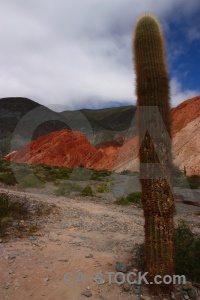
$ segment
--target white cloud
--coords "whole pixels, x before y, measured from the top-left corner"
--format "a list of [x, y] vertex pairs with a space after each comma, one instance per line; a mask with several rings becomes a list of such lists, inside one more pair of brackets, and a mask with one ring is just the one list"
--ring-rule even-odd
[[1, 21], [0, 34], [0, 97], [17, 96], [25, 96], [44, 104], [60, 104], [71, 108], [84, 107], [90, 102], [93, 107], [101, 106], [100, 101], [111, 102], [126, 102], [135, 103], [135, 78], [132, 59], [132, 33], [134, 24], [138, 15], [144, 12], [151, 12], [157, 15], [166, 31], [168, 20], [176, 15], [177, 10], [184, 15], [191, 13], [196, 9], [199, 1], [173, 0], [147, 0], [143, 1], [121, 0], [56, 0], [36, 0], [32, 1], [22, 0], [2, 0], [0, 14]]
[[200, 94], [200, 90], [196, 90], [184, 89], [181, 85], [181, 84], [175, 76], [171, 81], [170, 85], [171, 87], [171, 100], [172, 98], [171, 106], [174, 107], [181, 103], [182, 102], [186, 100], [194, 97]]

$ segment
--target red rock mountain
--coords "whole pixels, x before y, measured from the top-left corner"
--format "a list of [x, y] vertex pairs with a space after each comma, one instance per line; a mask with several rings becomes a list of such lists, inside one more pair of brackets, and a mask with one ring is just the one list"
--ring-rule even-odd
[[[138, 170], [139, 166], [138, 157], [138, 137], [136, 136], [128, 140], [124, 139], [126, 141], [123, 146], [113, 146], [109, 144], [98, 149], [91, 145], [84, 134], [80, 132], [73, 132], [64, 128], [63, 130], [51, 133], [41, 137], [33, 141], [20, 150], [6, 156], [7, 160], [18, 162], [23, 162], [31, 164], [45, 164], [49, 165], [73, 167], [82, 166], [86, 168], [116, 170], [114, 171], [131, 170]], [[185, 165], [188, 175], [196, 174], [200, 174], [200, 97], [195, 97], [184, 102], [171, 110], [172, 122], [172, 135], [173, 157], [174, 163], [183, 169]]]

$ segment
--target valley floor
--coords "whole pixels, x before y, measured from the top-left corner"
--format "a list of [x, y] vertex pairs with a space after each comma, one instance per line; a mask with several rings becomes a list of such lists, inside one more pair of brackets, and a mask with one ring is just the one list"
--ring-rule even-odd
[[[0, 243], [0, 284], [1, 290], [0, 299], [20, 300], [25, 299], [39, 300], [46, 299], [50, 300], [61, 299], [79, 300], [87, 298], [81, 294], [87, 290], [92, 292], [91, 300], [113, 300], [138, 299], [138, 296], [128, 291], [124, 291], [122, 287], [114, 283], [108, 285], [108, 276], [104, 276], [105, 282], [99, 286], [94, 279], [96, 272], [116, 272], [116, 260], [127, 263], [133, 261], [133, 248], [136, 243], [142, 243], [144, 239], [143, 227], [144, 221], [142, 209], [134, 205], [122, 207], [114, 204], [114, 198], [106, 201], [103, 196], [99, 198], [78, 196], [74, 198], [59, 197], [41, 192], [23, 191], [12, 188], [8, 192], [11, 197], [19, 197], [30, 203], [30, 212], [34, 215], [36, 209], [42, 203], [52, 208], [52, 212], [48, 215], [38, 214], [35, 219], [40, 229], [32, 235], [24, 238], [9, 236]], [[187, 205], [185, 206], [179, 203], [178, 212], [175, 218], [176, 224], [180, 218], [186, 220], [191, 224], [194, 231], [200, 232], [200, 216], [195, 214], [200, 208], [196, 207], [190, 214]], [[64, 273], [71, 272], [75, 275], [68, 278], [74, 281], [81, 270], [86, 283], [77, 283], [67, 284], [64, 280]], [[0, 186], [0, 193], [7, 192], [6, 186]], [[184, 210], [186, 206], [188, 211]]]

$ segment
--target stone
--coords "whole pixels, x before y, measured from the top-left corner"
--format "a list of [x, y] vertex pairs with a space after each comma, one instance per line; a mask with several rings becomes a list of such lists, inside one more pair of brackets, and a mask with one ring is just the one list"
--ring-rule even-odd
[[137, 295], [141, 295], [141, 287], [139, 286], [135, 286], [134, 289], [134, 293]]
[[91, 297], [92, 295], [91, 291], [88, 290], [83, 292], [80, 294], [86, 297]]
[[193, 286], [192, 289], [188, 290], [188, 294], [191, 299], [197, 299], [198, 297], [197, 291]]
[[171, 292], [171, 298], [172, 300], [176, 300], [176, 297], [174, 292]]
[[93, 258], [93, 256], [90, 252], [90, 254], [85, 255], [86, 258]]
[[186, 283], [182, 284], [182, 289], [187, 291], [191, 289], [192, 289], [192, 283], [190, 281], [186, 281]]
[[15, 282], [15, 287], [20, 287], [21, 285], [17, 282]]
[[126, 264], [122, 262], [118, 262], [117, 260], [116, 265], [116, 271], [118, 272], [127, 273], [131, 268], [131, 264]]
[[10, 282], [6, 282], [5, 287], [5, 289], [9, 289], [11, 283]]
[[129, 291], [131, 288], [130, 284], [127, 282], [126, 281], [123, 285], [123, 290], [125, 291]]

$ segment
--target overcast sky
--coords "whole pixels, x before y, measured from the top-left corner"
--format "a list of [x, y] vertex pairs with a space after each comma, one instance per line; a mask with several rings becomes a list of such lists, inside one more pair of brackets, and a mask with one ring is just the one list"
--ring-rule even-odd
[[200, 50], [200, 0], [194, 0], [47, 0], [0, 0], [0, 97], [11, 97], [18, 96], [27, 97], [37, 102], [57, 109], [98, 108], [130, 104], [135, 104], [136, 99], [135, 92], [135, 76], [133, 68], [132, 39], [133, 28], [138, 15], [145, 12], [154, 13], [161, 22], [166, 38], [167, 57], [171, 82], [171, 104], [174, 106], [187, 99], [200, 94], [200, 65], [199, 60]]

